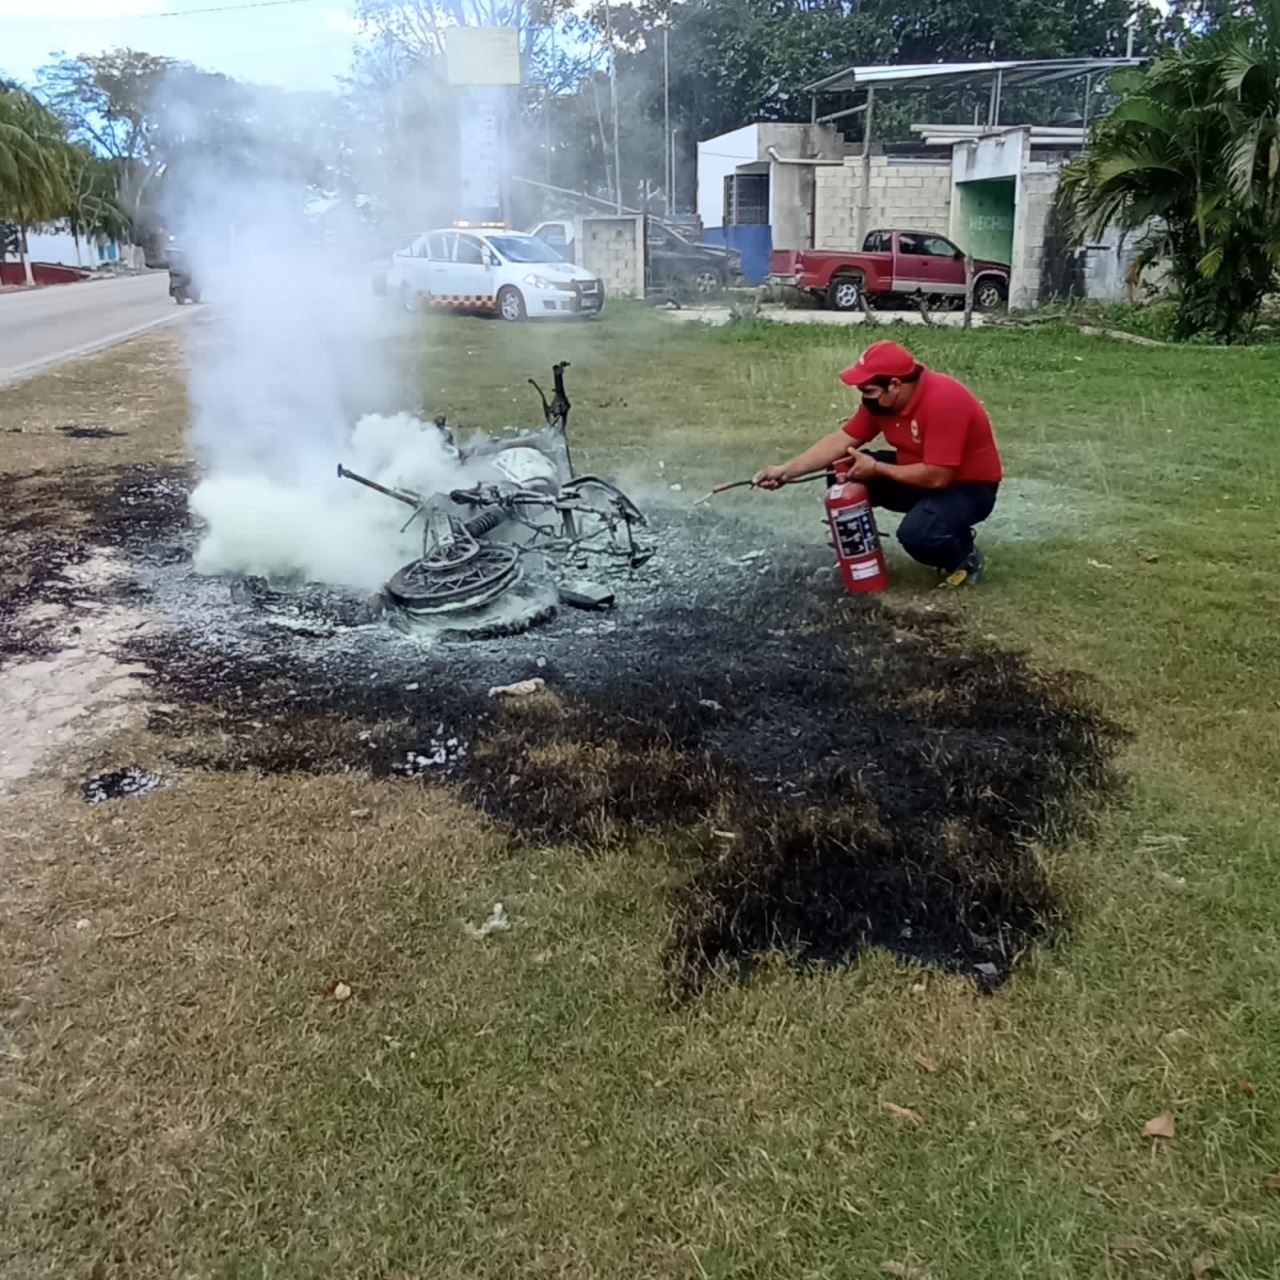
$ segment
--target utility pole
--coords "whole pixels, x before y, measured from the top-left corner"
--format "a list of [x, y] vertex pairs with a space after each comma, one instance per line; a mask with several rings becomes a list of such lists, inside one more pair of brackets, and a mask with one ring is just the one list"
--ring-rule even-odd
[[550, 185], [552, 174], [552, 149], [551, 112], [552, 88], [549, 77], [554, 73], [556, 49], [555, 42], [555, 27], [550, 25], [550, 59], [548, 71], [548, 80], [543, 87], [544, 145], [546, 182]]
[[677, 171], [678, 159], [678, 140], [681, 131], [678, 127], [672, 131], [670, 139], [671, 153], [671, 188], [672, 214], [679, 212], [676, 200]]
[[623, 211], [622, 186], [621, 180], [616, 67], [616, 54], [611, 16], [611, 7], [610, 0], [605, 0], [605, 11], [610, 60], [610, 74], [612, 109], [612, 122], [616, 211], [620, 216]]
[[673, 211], [673, 152], [670, 121], [669, 31], [669, 27], [663, 28], [664, 99], [664, 185], [666, 189], [666, 211], [669, 216]]

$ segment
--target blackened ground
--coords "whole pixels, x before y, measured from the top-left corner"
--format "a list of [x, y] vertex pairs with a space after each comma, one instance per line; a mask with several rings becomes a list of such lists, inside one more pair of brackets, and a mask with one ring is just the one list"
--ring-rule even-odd
[[62, 435], [74, 439], [95, 439], [118, 438], [125, 436], [129, 433], [116, 431], [102, 427], [88, 427], [75, 424], [68, 424], [56, 428]]
[[[965, 650], [945, 623], [843, 596], [833, 582], [826, 548], [789, 543], [704, 508], [657, 513], [658, 555], [635, 576], [617, 579], [619, 606], [608, 616], [562, 610], [544, 629], [499, 641], [430, 645], [402, 635], [339, 593], [265, 589], [198, 578], [190, 572], [178, 477], [136, 471], [124, 474], [100, 513], [95, 537], [133, 555], [141, 595], [172, 618], [172, 631], [140, 641], [131, 655], [146, 661], [163, 700], [186, 711], [157, 713], [154, 728], [188, 739], [179, 762], [203, 768], [405, 773], [449, 779], [509, 829], [512, 844], [571, 843], [590, 849], [626, 842], [639, 832], [667, 832], [685, 878], [673, 895], [669, 969], [673, 991], [689, 995], [715, 970], [741, 975], [763, 952], [782, 949], [800, 963], [846, 963], [868, 944], [969, 974], [994, 986], [1058, 914], [1034, 848], [1070, 837], [1108, 786], [1118, 731], [1098, 715], [1071, 679], [1034, 672], [1014, 653]], [[489, 686], [540, 676], [548, 690], [527, 699], [490, 698]], [[218, 728], [218, 735], [188, 735], [196, 722]]]
[[[0, 669], [16, 657], [45, 656], [54, 648], [41, 625], [26, 618], [31, 607], [42, 604], [68, 604], [81, 595], [68, 575], [69, 570], [86, 561], [90, 552], [83, 536], [67, 530], [90, 486], [72, 471], [58, 482], [40, 473], [0, 473]], [[49, 500], [56, 482], [59, 502]]]
[[27, 616], [34, 605], [73, 605], [93, 592], [69, 571], [86, 563], [94, 547], [118, 550], [130, 558], [140, 555], [157, 564], [187, 561], [187, 495], [190, 485], [187, 470], [175, 467], [124, 467], [110, 473], [105, 486], [101, 470], [71, 466], [56, 472], [0, 473], [0, 668], [17, 657], [46, 656], [57, 648], [44, 622]]

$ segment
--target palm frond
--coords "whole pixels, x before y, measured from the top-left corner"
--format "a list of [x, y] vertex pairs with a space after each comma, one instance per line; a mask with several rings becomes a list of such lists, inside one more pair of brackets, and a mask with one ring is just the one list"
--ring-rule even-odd
[[1213, 278], [1221, 268], [1223, 260], [1223, 251], [1221, 247], [1214, 247], [1201, 257], [1197, 263], [1197, 269], [1204, 278]]
[[1263, 127], [1261, 121], [1254, 121], [1244, 127], [1224, 156], [1225, 168], [1224, 179], [1228, 189], [1242, 207], [1247, 208], [1255, 202], [1255, 178], [1259, 169]]

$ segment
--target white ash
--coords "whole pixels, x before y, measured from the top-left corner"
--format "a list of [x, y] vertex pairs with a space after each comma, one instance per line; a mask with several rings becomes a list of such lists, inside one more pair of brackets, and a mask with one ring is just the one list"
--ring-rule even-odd
[[433, 770], [445, 770], [460, 763], [467, 757], [467, 744], [456, 737], [444, 737], [445, 729], [442, 723], [428, 744], [420, 750], [406, 752], [403, 762], [392, 767], [394, 773], [406, 777], [415, 777]]
[[81, 792], [86, 803], [94, 805], [113, 799], [144, 795], [166, 785], [166, 778], [133, 766], [100, 774], [86, 780], [82, 785]]

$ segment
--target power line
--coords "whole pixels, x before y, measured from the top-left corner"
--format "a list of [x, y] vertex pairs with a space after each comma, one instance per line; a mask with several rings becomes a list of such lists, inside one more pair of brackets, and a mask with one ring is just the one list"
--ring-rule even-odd
[[52, 18], [18, 19], [14, 24], [20, 26], [37, 26], [62, 25], [125, 21], [135, 21], [160, 18], [181, 18], [218, 13], [264, 9], [319, 2], [319, 0], [245, 0], [245, 2], [192, 9], [128, 14], [113, 14], [100, 17], [90, 17], [82, 14], [74, 17]]

